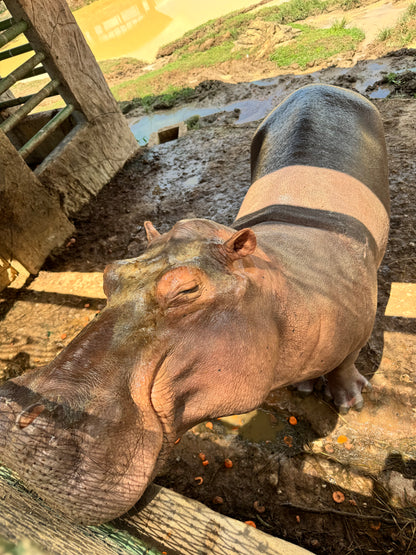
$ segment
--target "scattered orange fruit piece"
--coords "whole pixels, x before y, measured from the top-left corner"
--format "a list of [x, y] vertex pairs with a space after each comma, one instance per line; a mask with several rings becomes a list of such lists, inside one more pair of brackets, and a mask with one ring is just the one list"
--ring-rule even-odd
[[67, 335], [67, 333], [63, 333], [62, 332], [61, 337], [62, 340], [66, 339]]
[[348, 438], [344, 435], [340, 435], [339, 437], [338, 435], [337, 441], [339, 444], [343, 444], [348, 442]]
[[289, 447], [292, 447], [293, 445], [293, 441], [291, 436], [285, 436], [283, 439], [284, 443]]
[[333, 500], [337, 503], [341, 503], [345, 501], [345, 497], [343, 493], [340, 491], [336, 491], [332, 493]]
[[253, 504], [254, 509], [259, 513], [264, 513], [266, 509], [265, 508], [264, 506], [260, 505], [258, 501], [256, 500]]
[[245, 524], [253, 527], [256, 528], [256, 524], [252, 521], [248, 520], [249, 521], [245, 521]]
[[212, 422], [208, 422], [204, 425], [209, 429], [211, 430], [213, 429], [213, 425]]
[[227, 468], [231, 468], [233, 467], [233, 463], [230, 458], [229, 460], [228, 458], [224, 460], [224, 466]]
[[209, 461], [207, 460], [203, 460], [202, 463], [205, 467], [206, 466], [209, 464]]
[[203, 478], [200, 476], [195, 477], [194, 479], [197, 483], [197, 485], [202, 485], [203, 481]]
[[85, 303], [84, 306], [84, 308], [89, 308], [90, 307], [90, 303]]
[[179, 439], [178, 437], [174, 443], [176, 446], [181, 440], [180, 436]]
[[206, 459], [206, 455], [203, 453], [201, 451], [198, 455], [198, 457], [202, 460], [200, 461], [205, 461]]
[[296, 515], [296, 522], [299, 523], [300, 523], [300, 516], [298, 515]]
[[294, 416], [290, 416], [288, 420], [289, 424], [293, 425], [293, 426], [297, 425], [298, 422], [296, 417]]

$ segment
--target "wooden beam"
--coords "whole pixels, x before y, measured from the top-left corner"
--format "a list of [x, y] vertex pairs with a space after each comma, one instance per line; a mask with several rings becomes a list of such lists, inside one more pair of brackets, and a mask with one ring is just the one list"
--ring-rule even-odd
[[61, 244], [74, 231], [74, 227], [63, 213], [60, 206], [58, 193], [52, 191], [43, 185], [29, 168], [13, 146], [7, 136], [0, 129], [0, 151], [1, 155], [0, 174], [0, 255], [7, 260], [17, 259], [32, 273], [37, 273], [50, 251]]
[[9, 470], [0, 467], [0, 531], [9, 541], [17, 542], [23, 539], [28, 539], [51, 554], [82, 555], [138, 554], [159, 555], [163, 551], [169, 554], [196, 555], [310, 555], [309, 551], [267, 534], [241, 522], [217, 513], [202, 504], [169, 490], [152, 484], [136, 507], [118, 519], [107, 524], [89, 527], [77, 524], [52, 510], [35, 495], [27, 490]]

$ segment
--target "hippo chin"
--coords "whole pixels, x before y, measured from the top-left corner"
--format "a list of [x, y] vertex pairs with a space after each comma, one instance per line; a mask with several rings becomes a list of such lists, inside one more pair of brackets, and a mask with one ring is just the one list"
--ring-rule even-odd
[[311, 391], [315, 379], [325, 374], [328, 394], [341, 411], [362, 407], [362, 390], [367, 382], [354, 365], [359, 352], [370, 336], [376, 311], [376, 273], [387, 243], [389, 204], [386, 149], [380, 117], [373, 105], [358, 94], [331, 86], [315, 85], [299, 89], [276, 108], [257, 129], [252, 145], [252, 183], [232, 228], [202, 219], [180, 221], [167, 233], [160, 235], [149, 221], [145, 224], [149, 245], [140, 257], [110, 264], [104, 272], [104, 289], [109, 301], [106, 307], [51, 364], [5, 383], [0, 389], [0, 461], [11, 468], [48, 503], [78, 521], [89, 524], [102, 522], [120, 515], [134, 505], [157, 472], [178, 435], [204, 419], [249, 411], [259, 406], [271, 390], [296, 383], [301, 391]]

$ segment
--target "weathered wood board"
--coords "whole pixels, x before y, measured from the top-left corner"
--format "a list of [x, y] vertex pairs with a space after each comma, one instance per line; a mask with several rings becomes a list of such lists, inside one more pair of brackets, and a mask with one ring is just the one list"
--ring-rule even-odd
[[62, 211], [59, 204], [58, 195], [53, 193], [38, 180], [12, 145], [4, 133], [0, 129], [0, 150], [1, 154], [0, 173], [0, 255], [7, 260], [17, 259], [32, 273], [36, 273], [51, 250], [62, 243], [73, 231], [74, 227]]
[[28, 491], [6, 468], [0, 466], [0, 535], [14, 542], [27, 539], [49, 553], [59, 555], [91, 555], [136, 554], [159, 555], [162, 551], [168, 554], [199, 555], [258, 555], [308, 555], [308, 551], [285, 541], [268, 535], [242, 522], [220, 515], [198, 502], [186, 498], [172, 491], [152, 484], [136, 507], [117, 520], [107, 524], [89, 527], [77, 524], [50, 509], [36, 496]]

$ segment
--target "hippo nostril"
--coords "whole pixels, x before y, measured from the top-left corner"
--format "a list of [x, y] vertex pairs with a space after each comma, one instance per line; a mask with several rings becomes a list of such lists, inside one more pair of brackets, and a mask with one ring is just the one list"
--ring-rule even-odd
[[41, 404], [37, 404], [29, 407], [22, 411], [18, 416], [16, 420], [16, 424], [21, 428], [25, 428], [35, 420], [44, 410], [45, 406]]

